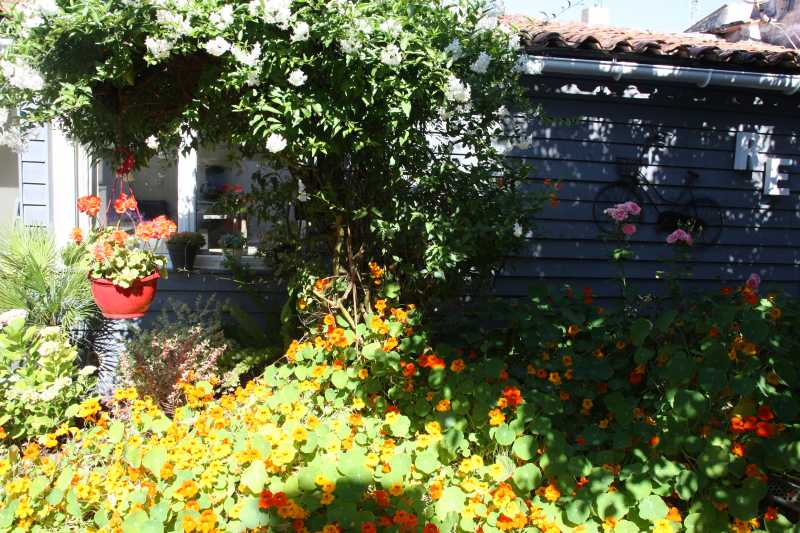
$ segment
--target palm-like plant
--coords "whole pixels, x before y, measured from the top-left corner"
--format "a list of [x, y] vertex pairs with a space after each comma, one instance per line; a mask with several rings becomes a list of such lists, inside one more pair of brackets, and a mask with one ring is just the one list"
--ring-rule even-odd
[[28, 310], [28, 320], [35, 324], [54, 326], [58, 325], [69, 331], [96, 319], [99, 311], [94, 303], [88, 278], [88, 268], [84, 256], [68, 248], [61, 254], [52, 235], [46, 229], [26, 227], [19, 223], [0, 232], [0, 311], [19, 308]]

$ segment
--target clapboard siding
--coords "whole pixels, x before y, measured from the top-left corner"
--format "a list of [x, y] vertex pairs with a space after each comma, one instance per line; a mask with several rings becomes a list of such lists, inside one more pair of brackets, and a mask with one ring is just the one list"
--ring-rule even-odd
[[24, 152], [20, 154], [20, 184], [21, 214], [23, 222], [27, 225], [50, 226], [49, 177], [49, 158], [48, 131], [44, 126], [32, 131], [31, 139]]
[[[657, 131], [660, 140], [647, 152], [645, 175], [663, 199], [652, 191], [644, 198], [644, 218], [631, 242], [636, 259], [626, 264], [626, 277], [642, 291], [660, 292], [664, 287], [660, 272], [691, 266], [691, 278], [685, 280], [686, 289], [699, 290], [740, 282], [757, 271], [773, 289], [798, 293], [800, 256], [800, 135], [796, 133], [800, 118], [800, 98], [716, 90], [638, 85], [638, 92], [629, 90], [627, 84], [599, 83], [562, 77], [536, 77], [526, 80], [533, 100], [554, 122], [517, 114], [509, 118], [528, 140], [529, 147], [507, 147], [507, 157], [532, 167], [525, 186], [542, 189], [544, 179], [560, 180], [558, 206], [546, 207], [536, 222], [536, 228], [526, 249], [508, 258], [494, 285], [498, 296], [523, 296], [534, 280], [592, 287], [600, 299], [620, 296], [619, 269], [609, 258], [616, 243], [606, 242], [594, 216], [608, 205], [598, 205], [597, 193], [620, 178], [619, 159], [639, 159], [647, 142]], [[673, 263], [674, 252], [665, 242], [666, 235], [656, 226], [657, 210], [674, 210], [689, 171], [700, 174], [691, 192], [695, 198], [710, 198], [720, 206], [723, 228], [717, 244], [694, 247], [690, 265]], [[796, 160], [782, 169], [789, 177], [782, 185], [791, 191], [788, 197], [770, 197], [761, 195], [762, 172], [733, 171], [736, 133], [742, 131], [764, 134], [762, 156]]]

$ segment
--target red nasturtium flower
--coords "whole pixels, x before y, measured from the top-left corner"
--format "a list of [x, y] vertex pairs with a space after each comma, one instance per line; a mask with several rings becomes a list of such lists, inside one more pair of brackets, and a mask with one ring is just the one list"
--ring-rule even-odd
[[288, 502], [286, 495], [282, 492], [278, 492], [274, 494], [267, 490], [261, 492], [259, 503], [259, 508], [263, 510], [268, 510], [274, 507], [280, 507], [285, 506]]
[[505, 400], [510, 407], [515, 407], [522, 404], [524, 401], [522, 398], [520, 390], [516, 387], [508, 386], [503, 390], [502, 395]]
[[763, 421], [769, 422], [775, 419], [775, 414], [768, 405], [761, 405], [758, 409], [757, 414], [758, 418]]
[[744, 457], [746, 453], [745, 447], [740, 443], [735, 441], [732, 445], [731, 449], [731, 453], [736, 456], [740, 457]]
[[778, 509], [775, 507], [771, 506], [770, 505], [764, 515], [764, 520], [767, 521], [773, 521], [777, 519], [778, 517]]

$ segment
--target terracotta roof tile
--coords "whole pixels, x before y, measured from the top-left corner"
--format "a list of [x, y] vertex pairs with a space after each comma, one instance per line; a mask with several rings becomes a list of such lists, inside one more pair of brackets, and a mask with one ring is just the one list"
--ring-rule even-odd
[[548, 53], [578, 57], [598, 54], [612, 58], [648, 62], [669, 62], [701, 67], [730, 68], [777, 72], [800, 72], [800, 53], [796, 50], [757, 41], [729, 42], [711, 35], [648, 32], [643, 30], [604, 26], [589, 26], [575, 22], [544, 21], [522, 16], [507, 16], [504, 21], [519, 29], [523, 37], [522, 42], [529, 53]]

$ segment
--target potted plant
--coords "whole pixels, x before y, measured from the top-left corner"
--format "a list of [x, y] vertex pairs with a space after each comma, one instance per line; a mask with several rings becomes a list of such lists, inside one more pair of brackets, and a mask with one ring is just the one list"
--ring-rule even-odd
[[170, 237], [166, 244], [172, 264], [173, 269], [178, 270], [193, 270], [195, 260], [197, 253], [206, 243], [206, 239], [201, 233], [195, 232], [179, 232]]
[[241, 259], [245, 247], [247, 243], [246, 237], [241, 233], [223, 234], [218, 241], [225, 255], [237, 259]]
[[[115, 226], [96, 225], [96, 218], [100, 211], [101, 199], [94, 195], [78, 198], [78, 210], [92, 218], [92, 229], [85, 240], [79, 231], [74, 232], [76, 243], [86, 251], [90, 265], [90, 277], [92, 284], [92, 293], [96, 303], [105, 317], [111, 319], [126, 319], [141, 318], [148, 310], [156, 294], [158, 278], [165, 273], [166, 258], [154, 253], [161, 239], [169, 239], [176, 231], [176, 224], [162, 215], [150, 221], [142, 220], [136, 200], [131, 191], [130, 195], [121, 192], [113, 202], [114, 210], [121, 216]], [[121, 224], [124, 217], [134, 222], [133, 231], [123, 229]]]

